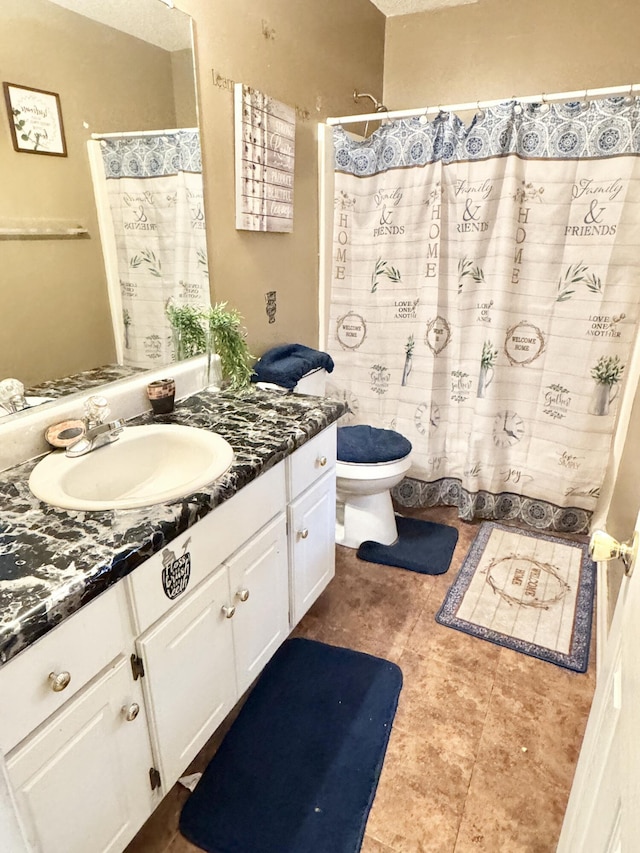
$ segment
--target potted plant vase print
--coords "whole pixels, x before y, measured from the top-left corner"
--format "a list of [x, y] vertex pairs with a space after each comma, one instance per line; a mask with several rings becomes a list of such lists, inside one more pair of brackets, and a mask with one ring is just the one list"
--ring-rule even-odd
[[620, 364], [619, 356], [601, 356], [591, 372], [591, 376], [596, 382], [589, 409], [589, 413], [600, 416], [609, 415], [609, 406], [616, 398], [620, 387], [613, 388], [620, 382], [625, 367]]
[[494, 374], [494, 365], [498, 355], [497, 349], [494, 349], [491, 341], [486, 341], [483, 346], [477, 393], [477, 398], [484, 398], [486, 390], [493, 380]]

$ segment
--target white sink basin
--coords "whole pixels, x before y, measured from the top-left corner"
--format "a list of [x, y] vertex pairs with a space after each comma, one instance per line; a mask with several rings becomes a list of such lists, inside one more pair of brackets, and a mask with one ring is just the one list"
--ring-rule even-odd
[[224, 474], [232, 464], [234, 453], [228, 442], [218, 434], [195, 428], [176, 425], [127, 426], [117, 441], [75, 458], [68, 458], [62, 450], [53, 452], [41, 460], [31, 473], [29, 486], [34, 495], [42, 501], [61, 508], [83, 510], [126, 509], [164, 502], [192, 494]]

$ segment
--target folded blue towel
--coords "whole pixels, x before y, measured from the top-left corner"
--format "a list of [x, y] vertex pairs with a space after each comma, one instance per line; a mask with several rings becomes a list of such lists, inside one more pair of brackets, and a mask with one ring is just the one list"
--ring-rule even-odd
[[396, 431], [377, 428], [366, 425], [357, 425], [337, 428], [337, 460], [344, 462], [372, 464], [393, 461], [403, 458], [411, 452], [412, 446], [410, 441]]
[[262, 356], [254, 366], [254, 372], [251, 378], [253, 382], [266, 382], [275, 384], [292, 390], [301, 378], [309, 372], [323, 367], [329, 373], [333, 371], [334, 363], [331, 357], [326, 353], [298, 344], [285, 344], [271, 349]]

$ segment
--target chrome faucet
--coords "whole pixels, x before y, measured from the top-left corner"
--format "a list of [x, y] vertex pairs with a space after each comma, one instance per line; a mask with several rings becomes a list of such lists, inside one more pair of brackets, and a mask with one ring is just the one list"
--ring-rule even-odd
[[84, 409], [85, 413], [84, 421], [85, 427], [84, 433], [66, 449], [66, 455], [70, 457], [77, 457], [83, 455], [117, 440], [125, 427], [125, 422], [121, 419], [107, 421], [110, 412], [106, 398], [99, 396], [92, 396], [86, 401]]

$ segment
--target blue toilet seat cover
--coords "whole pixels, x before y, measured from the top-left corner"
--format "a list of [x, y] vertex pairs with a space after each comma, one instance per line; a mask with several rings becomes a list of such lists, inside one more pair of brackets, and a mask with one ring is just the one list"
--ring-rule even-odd
[[339, 427], [337, 431], [337, 460], [344, 462], [370, 464], [394, 461], [403, 458], [409, 454], [412, 448], [411, 442], [406, 438], [396, 431], [377, 428], [366, 425]]

